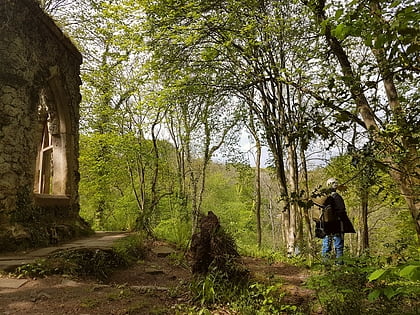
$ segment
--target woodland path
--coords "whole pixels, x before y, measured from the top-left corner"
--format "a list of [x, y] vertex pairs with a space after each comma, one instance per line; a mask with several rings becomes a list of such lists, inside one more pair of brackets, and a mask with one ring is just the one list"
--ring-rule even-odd
[[[184, 254], [164, 242], [155, 241], [148, 244], [148, 252], [146, 258], [125, 269], [116, 270], [105, 282], [82, 279], [74, 279], [63, 276], [53, 276], [37, 279], [16, 279], [4, 273], [0, 277], [0, 315], [23, 314], [43, 315], [48, 314], [70, 314], [75, 315], [114, 314], [118, 315], [127, 314], [185, 314], [177, 311], [177, 305], [189, 302], [190, 298], [188, 285], [192, 277], [190, 267], [174, 258]], [[285, 294], [285, 303], [292, 305], [309, 305], [313, 299], [313, 293], [302, 286], [308, 275], [307, 270], [282, 263], [269, 264], [266, 260], [247, 257], [242, 257], [243, 263], [256, 279], [268, 282], [282, 282]], [[109, 248], [115, 240], [128, 235], [128, 233], [98, 233], [91, 237], [64, 244], [53, 248], [39, 249], [35, 251], [6, 256], [0, 256], [0, 265], [10, 269], [13, 264], [26, 263], [30, 260], [45, 256], [57, 250], [69, 248]], [[232, 314], [222, 309], [217, 309], [212, 314]]]

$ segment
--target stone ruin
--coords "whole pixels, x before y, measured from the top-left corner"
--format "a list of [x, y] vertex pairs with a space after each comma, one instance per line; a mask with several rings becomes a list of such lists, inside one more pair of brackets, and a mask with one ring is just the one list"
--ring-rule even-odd
[[80, 72], [82, 57], [78, 50], [62, 32], [48, 15], [44, 13], [35, 0], [1, 0], [0, 5], [0, 252], [18, 249], [47, 245], [88, 233], [90, 229], [79, 216], [78, 173], [79, 134]]

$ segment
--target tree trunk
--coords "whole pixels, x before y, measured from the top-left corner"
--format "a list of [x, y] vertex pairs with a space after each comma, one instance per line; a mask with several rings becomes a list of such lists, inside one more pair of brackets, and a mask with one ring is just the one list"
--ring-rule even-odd
[[[276, 171], [278, 182], [279, 180], [280, 196], [283, 204], [283, 208], [281, 213], [282, 219], [282, 226], [283, 234], [286, 250], [288, 254], [292, 254], [294, 250], [295, 242], [295, 231], [292, 224], [294, 217], [291, 212], [290, 202], [289, 198], [287, 182], [286, 178], [285, 165], [283, 159], [283, 154], [281, 145], [273, 145], [272, 139], [269, 139], [269, 144], [273, 154], [276, 165]], [[275, 140], [279, 142], [279, 137], [275, 136]]]
[[[302, 165], [302, 174], [304, 179], [305, 191], [305, 197], [304, 195], [305, 200], [310, 200], [310, 196], [308, 182], [308, 173], [307, 169], [306, 158], [304, 150], [301, 147], [300, 152], [300, 158]], [[312, 249], [312, 242], [314, 237], [312, 229], [311, 220], [309, 214], [309, 209], [305, 207], [306, 208], [302, 208], [303, 216], [304, 217], [306, 226], [309, 236], [307, 243], [308, 247]]]
[[249, 116], [249, 121], [248, 128], [253, 137], [255, 141], [256, 153], [255, 180], [255, 212], [256, 218], [257, 238], [257, 242], [258, 248], [261, 248], [262, 239], [261, 218], [261, 161], [262, 147], [261, 142], [259, 138], [258, 133], [255, 127], [253, 114], [251, 109]]
[[[383, 141], [388, 145], [393, 145], [389, 153], [399, 154], [401, 158], [399, 162], [390, 160], [389, 172], [391, 176], [399, 185], [400, 191], [405, 199], [411, 214], [416, 230], [419, 242], [420, 244], [420, 179], [418, 171], [418, 167], [420, 164], [420, 159], [416, 145], [418, 142], [413, 137], [412, 133], [401, 132], [400, 143], [386, 143], [387, 138]], [[379, 71], [383, 79], [384, 88], [386, 93], [389, 105], [395, 121], [397, 125], [402, 131], [406, 129], [409, 124], [406, 119], [407, 115], [401, 105], [399, 100], [399, 96], [394, 81], [394, 74], [392, 71], [392, 66], [386, 57], [386, 53], [383, 48], [377, 49], [373, 48], [372, 51], [377, 61]], [[370, 8], [373, 18], [379, 23], [385, 23], [382, 19], [383, 13], [377, 1], [370, 1]], [[401, 147], [404, 148], [404, 152], [401, 152]]]
[[261, 216], [261, 144], [258, 138], [256, 138], [256, 160], [255, 173], [256, 171], [255, 188], [256, 197], [255, 204], [256, 217], [257, 231], [257, 242], [258, 248], [261, 248], [262, 239]]
[[288, 162], [289, 184], [291, 188], [290, 195], [290, 219], [289, 232], [293, 239], [293, 251], [290, 253], [294, 255], [302, 251], [299, 247], [299, 243], [303, 238], [302, 224], [302, 219], [299, 214], [300, 214], [300, 208], [298, 204], [299, 188], [298, 168], [297, 161], [297, 150], [296, 146], [295, 141], [291, 139], [287, 139], [288, 147]]
[[269, 198], [268, 212], [270, 221], [271, 229], [272, 234], [271, 232], [273, 246], [273, 250], [274, 250], [278, 247], [274, 244], [276, 244], [275, 223], [274, 215], [273, 210], [273, 202], [271, 196]]
[[[419, 243], [420, 243], [420, 202], [419, 198], [420, 194], [420, 182], [414, 174], [410, 177], [408, 171], [399, 171], [391, 169], [390, 173], [395, 182], [399, 183], [399, 189], [405, 200], [407, 204], [411, 214], [417, 234]], [[418, 161], [417, 163], [419, 166], [420, 164]], [[410, 167], [406, 164], [407, 168]]]
[[364, 188], [366, 189], [362, 189], [361, 194], [361, 219], [360, 240], [360, 245], [359, 252], [360, 254], [366, 251], [369, 247], [369, 243], [368, 216], [368, 198], [369, 194], [368, 191], [369, 191], [367, 187]]

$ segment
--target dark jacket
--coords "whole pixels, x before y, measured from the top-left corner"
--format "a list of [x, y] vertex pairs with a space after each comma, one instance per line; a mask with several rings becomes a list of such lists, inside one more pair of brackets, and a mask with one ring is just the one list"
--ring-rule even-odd
[[347, 233], [355, 233], [354, 228], [350, 220], [347, 215], [344, 201], [342, 197], [336, 192], [332, 192], [330, 196], [328, 196], [324, 203], [324, 206], [331, 206], [333, 210], [336, 220], [329, 222], [320, 222], [316, 224], [320, 227], [322, 226], [326, 234]]

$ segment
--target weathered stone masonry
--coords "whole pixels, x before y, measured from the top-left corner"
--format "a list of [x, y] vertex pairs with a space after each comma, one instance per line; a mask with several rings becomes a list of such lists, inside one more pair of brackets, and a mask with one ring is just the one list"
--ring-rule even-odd
[[89, 230], [79, 216], [78, 184], [79, 180], [78, 165], [78, 140], [80, 91], [80, 67], [82, 60], [80, 53], [50, 18], [42, 11], [34, 0], [0, 0], [0, 252], [26, 247], [45, 245], [74, 237]]

